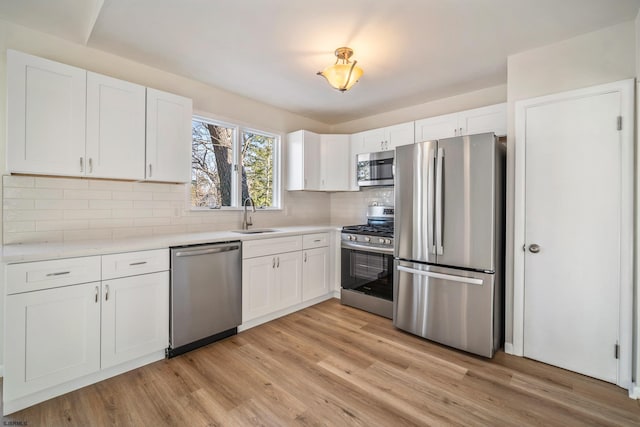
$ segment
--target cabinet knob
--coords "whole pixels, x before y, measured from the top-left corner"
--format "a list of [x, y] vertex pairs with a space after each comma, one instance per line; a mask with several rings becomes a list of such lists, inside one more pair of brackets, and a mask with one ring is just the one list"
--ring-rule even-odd
[[529, 250], [530, 252], [535, 254], [540, 252], [540, 246], [537, 244], [532, 244], [529, 246]]

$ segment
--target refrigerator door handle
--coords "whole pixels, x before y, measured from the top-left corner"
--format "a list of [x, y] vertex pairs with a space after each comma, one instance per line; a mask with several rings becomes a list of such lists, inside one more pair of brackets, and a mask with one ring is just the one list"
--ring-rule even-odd
[[429, 250], [432, 254], [436, 254], [436, 248], [434, 228], [434, 212], [435, 190], [435, 150], [431, 149], [428, 154], [428, 167], [427, 186], [428, 190], [427, 195], [427, 235], [429, 242]]
[[443, 194], [444, 188], [443, 177], [444, 149], [439, 147], [437, 150], [436, 174], [435, 205], [435, 218], [436, 230], [435, 234], [436, 238], [436, 251], [437, 255], [443, 255], [443, 235], [442, 237], [443, 229]]
[[407, 267], [401, 266], [397, 266], [397, 270], [400, 271], [406, 272], [411, 274], [415, 274], [433, 278], [464, 283], [468, 284], [479, 285], [483, 285], [483, 280], [481, 279], [465, 277], [446, 274], [420, 270], [414, 269]]

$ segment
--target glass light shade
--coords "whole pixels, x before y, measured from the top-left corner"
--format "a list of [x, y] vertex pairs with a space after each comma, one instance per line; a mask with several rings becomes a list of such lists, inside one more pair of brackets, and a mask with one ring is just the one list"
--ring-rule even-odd
[[[359, 79], [363, 74], [363, 70], [355, 64], [349, 63], [338, 63], [324, 69], [323, 71], [318, 74], [323, 76], [331, 86], [340, 91], [345, 91], [351, 88]], [[353, 70], [351, 70], [353, 65]]]

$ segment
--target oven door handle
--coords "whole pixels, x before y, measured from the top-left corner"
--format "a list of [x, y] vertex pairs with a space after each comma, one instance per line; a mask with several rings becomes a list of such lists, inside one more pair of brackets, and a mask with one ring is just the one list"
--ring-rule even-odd
[[385, 254], [393, 255], [394, 251], [394, 248], [382, 248], [373, 246], [363, 245], [355, 243], [342, 241], [341, 247], [347, 249], [356, 249], [365, 251], [369, 252]]

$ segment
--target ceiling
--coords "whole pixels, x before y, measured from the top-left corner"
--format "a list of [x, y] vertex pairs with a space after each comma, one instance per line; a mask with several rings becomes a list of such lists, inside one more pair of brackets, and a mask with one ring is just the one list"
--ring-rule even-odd
[[[636, 18], [640, 0], [326, 0], [322, 1], [280, 0], [0, 0], [0, 18], [197, 80], [329, 124], [334, 124], [499, 84], [506, 84], [508, 55]], [[364, 70], [364, 75], [350, 91], [340, 94], [314, 73], [335, 62], [334, 49], [349, 45], [355, 52], [353, 57]]]

